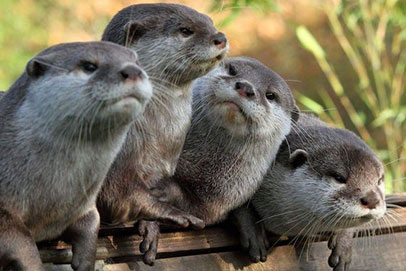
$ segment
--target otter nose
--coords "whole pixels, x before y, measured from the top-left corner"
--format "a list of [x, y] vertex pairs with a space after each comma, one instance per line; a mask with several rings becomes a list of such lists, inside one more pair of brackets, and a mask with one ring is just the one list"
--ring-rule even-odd
[[225, 35], [221, 32], [218, 32], [218, 33], [214, 35], [213, 40], [214, 45], [219, 49], [224, 49], [227, 43], [227, 39]]
[[377, 193], [370, 191], [360, 200], [362, 206], [369, 209], [375, 209], [377, 205], [378, 205], [380, 200], [379, 199]]
[[121, 77], [125, 80], [131, 80], [135, 81], [139, 79], [143, 78], [143, 74], [141, 69], [134, 65], [127, 65], [127, 66], [123, 68], [120, 72]]
[[235, 85], [235, 89], [236, 89], [240, 96], [245, 97], [251, 97], [255, 95], [253, 88], [250, 84], [243, 82], [237, 82]]

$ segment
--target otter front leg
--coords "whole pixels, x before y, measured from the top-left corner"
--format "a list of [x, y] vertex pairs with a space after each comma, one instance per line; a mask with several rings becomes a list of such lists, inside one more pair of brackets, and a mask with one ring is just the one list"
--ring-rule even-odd
[[39, 253], [35, 243], [29, 231], [20, 219], [4, 209], [0, 208], [0, 270], [25, 271], [45, 271], [44, 267], [41, 261]]
[[94, 208], [78, 220], [68, 228], [65, 232], [63, 236], [68, 242], [71, 242], [72, 246], [73, 257], [71, 267], [76, 271], [94, 271], [95, 267], [95, 262], [97, 246], [97, 238], [99, 229], [100, 219], [99, 214], [95, 206]]
[[237, 228], [240, 234], [240, 242], [243, 249], [248, 251], [251, 261], [255, 262], [255, 263], [260, 261], [265, 262], [267, 258], [267, 252], [270, 246], [266, 231], [262, 223], [257, 223], [258, 219], [259, 220], [255, 211], [251, 206], [243, 206], [234, 210], [231, 214], [231, 219], [233, 223]]
[[202, 229], [205, 225], [204, 221], [177, 208], [170, 203], [171, 200], [165, 199], [161, 196], [159, 199], [152, 194], [148, 188], [139, 186], [140, 192], [134, 194], [133, 199], [134, 205], [141, 209], [141, 218], [149, 220], [154, 219], [165, 222], [171, 222], [176, 224], [181, 227], [187, 228], [189, 225], [196, 229]]
[[332, 267], [334, 271], [344, 271], [348, 270], [351, 262], [352, 254], [352, 244], [354, 232], [354, 229], [350, 228], [351, 229], [340, 230], [342, 231], [337, 232], [330, 238], [328, 242], [328, 246], [332, 251], [328, 261], [330, 267]]
[[144, 253], [143, 262], [148, 265], [152, 266], [154, 263], [156, 257], [158, 245], [159, 236], [160, 232], [159, 223], [156, 221], [149, 221], [141, 220], [138, 227], [139, 233], [143, 238], [143, 240], [140, 244], [140, 249], [141, 253]]

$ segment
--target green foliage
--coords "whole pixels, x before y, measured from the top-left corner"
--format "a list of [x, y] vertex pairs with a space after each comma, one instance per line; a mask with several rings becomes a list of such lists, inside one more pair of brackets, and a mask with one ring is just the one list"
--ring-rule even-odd
[[[45, 47], [48, 34], [45, 27], [47, 23], [46, 18], [46, 10], [42, 4], [35, 5], [30, 9], [24, 8], [24, 6], [16, 4], [16, 0], [2, 0], [1, 6], [0, 27], [0, 47], [2, 51], [0, 55], [1, 70], [0, 71], [0, 90], [6, 90], [12, 83], [23, 71], [26, 63], [32, 56]], [[5, 70], [9, 76], [5, 77]], [[11, 38], [12, 37], [19, 37], [19, 39]]]
[[221, 12], [228, 11], [228, 15], [221, 21], [218, 24], [219, 27], [223, 27], [231, 23], [235, 19], [236, 19], [242, 10], [246, 8], [254, 9], [258, 12], [266, 14], [270, 12], [270, 11], [274, 11], [278, 10], [278, 6], [275, 1], [271, 0], [213, 0], [211, 6], [210, 11], [214, 11]]
[[[342, 0], [336, 8], [325, 5], [324, 10], [334, 34], [358, 79], [358, 85], [345, 89], [342, 82], [334, 68], [337, 64], [328, 59], [328, 55], [305, 26], [298, 26], [297, 31], [297, 37], [300, 42], [316, 59], [329, 82], [333, 91], [323, 97], [324, 106], [329, 103], [328, 99], [332, 100], [343, 110], [339, 111], [325, 111], [321, 116], [333, 123], [340, 122], [343, 127], [355, 127], [358, 134], [377, 150], [378, 154], [386, 166], [386, 185], [389, 192], [398, 192], [406, 190], [405, 182], [406, 166], [406, 145], [404, 141], [406, 134], [406, 96], [404, 90], [406, 86], [406, 28], [406, 1], [396, 0]], [[310, 99], [301, 97], [301, 105], [320, 114], [320, 105]], [[349, 125], [345, 120], [350, 119]]]

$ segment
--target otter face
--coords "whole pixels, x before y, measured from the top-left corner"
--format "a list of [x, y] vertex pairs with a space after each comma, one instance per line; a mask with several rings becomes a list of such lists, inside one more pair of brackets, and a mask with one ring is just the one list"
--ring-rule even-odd
[[229, 131], [232, 136], [237, 137], [245, 137], [249, 136], [262, 137], [283, 137], [289, 133], [291, 125], [291, 120], [296, 107], [290, 90], [284, 80], [271, 70], [256, 60], [248, 58], [240, 58], [234, 58], [226, 59], [224, 64], [215, 69], [206, 76], [198, 79], [195, 84], [198, 96], [193, 106], [198, 107], [200, 102], [206, 104], [207, 114], [214, 126], [220, 127]]
[[363, 141], [350, 131], [330, 128], [325, 126], [300, 126], [288, 135], [285, 143], [280, 147], [275, 166], [271, 167], [267, 174], [261, 187], [253, 199], [253, 204], [259, 213], [266, 228], [270, 231], [283, 235], [300, 235], [311, 236], [319, 232], [328, 231], [334, 231], [345, 228], [354, 227], [382, 217], [386, 210], [383, 180], [383, 166], [376, 156]]
[[136, 50], [140, 57], [140, 62], [150, 76], [151, 80], [155, 79], [159, 82], [166, 81], [176, 85], [182, 85], [188, 83], [197, 78], [204, 75], [216, 66], [225, 56], [229, 48], [228, 42], [224, 34], [216, 30], [211, 19], [207, 16], [185, 6], [173, 4], [142, 4], [128, 7], [119, 12], [112, 20], [104, 32], [102, 39], [124, 45]]
[[384, 174], [383, 165], [376, 156], [363, 141], [349, 131], [318, 126], [317, 130], [310, 128], [296, 134], [306, 143], [306, 136], [310, 137], [305, 148], [298, 148], [292, 147], [288, 160], [289, 176], [291, 188], [291, 192], [295, 191], [296, 206], [304, 213], [308, 213], [310, 217], [314, 217], [314, 222], [319, 224], [320, 228], [324, 230], [335, 230], [350, 227], [354, 227], [376, 219], [382, 218], [386, 210], [384, 187]]
[[135, 118], [143, 112], [146, 105], [152, 95], [152, 87], [145, 72], [137, 65], [137, 56], [133, 51], [121, 46], [112, 43], [102, 42], [92, 42], [88, 43], [79, 43], [61, 44], [50, 48], [40, 53], [27, 64], [26, 73], [31, 79], [24, 103], [20, 110], [22, 115], [26, 112], [37, 112], [38, 125], [41, 121], [44, 129], [50, 126], [50, 121], [55, 122], [54, 127], [62, 125], [67, 121], [71, 121], [73, 125], [109, 124], [111, 128], [116, 124], [128, 124]]

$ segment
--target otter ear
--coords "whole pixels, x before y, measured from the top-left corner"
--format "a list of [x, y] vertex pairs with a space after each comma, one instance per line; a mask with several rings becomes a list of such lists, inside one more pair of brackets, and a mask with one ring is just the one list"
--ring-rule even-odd
[[300, 115], [300, 110], [296, 104], [295, 103], [294, 108], [291, 113], [291, 117], [294, 123], [295, 121], [295, 124], [298, 120]]
[[130, 44], [131, 44], [142, 36], [147, 30], [145, 23], [135, 20], [131, 20], [133, 21], [130, 21], [125, 25], [123, 29], [125, 34], [124, 35], [124, 39], [122, 44], [126, 46]]
[[308, 158], [308, 154], [305, 150], [301, 149], [297, 149], [290, 155], [289, 160], [291, 167], [295, 169], [301, 166], [307, 162]]
[[47, 65], [47, 60], [41, 57], [33, 57], [28, 63], [26, 67], [26, 71], [29, 76], [36, 78], [41, 76], [49, 69], [49, 65]]

